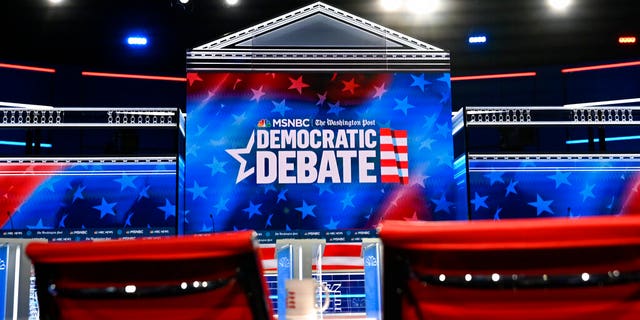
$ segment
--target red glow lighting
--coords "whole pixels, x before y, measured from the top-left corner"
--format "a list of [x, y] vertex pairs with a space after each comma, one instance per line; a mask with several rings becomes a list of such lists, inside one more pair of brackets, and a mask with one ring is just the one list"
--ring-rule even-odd
[[523, 72], [521, 73], [513, 73], [495, 74], [483, 75], [465, 76], [451, 77], [450, 81], [458, 81], [475, 80], [498, 79], [506, 78], [529, 77], [534, 77], [538, 74], [535, 72]]
[[128, 74], [109, 73], [99, 72], [95, 72], [83, 71], [81, 75], [85, 76], [103, 77], [120, 78], [135, 79], [150, 80], [173, 81], [181, 82], [185, 82], [187, 81], [186, 77], [179, 77], [157, 76], [144, 75]]
[[19, 70], [33, 71], [51, 73], [55, 73], [56, 71], [55, 69], [49, 68], [45, 68], [29, 66], [22, 65], [10, 64], [0, 63], [0, 68], [18, 69]]
[[616, 68], [627, 67], [636, 66], [640, 66], [640, 61], [632, 61], [634, 62], [619, 63], [611, 64], [599, 65], [583, 67], [564, 69], [563, 68], [562, 73], [569, 73], [585, 71], [596, 70], [607, 69]]

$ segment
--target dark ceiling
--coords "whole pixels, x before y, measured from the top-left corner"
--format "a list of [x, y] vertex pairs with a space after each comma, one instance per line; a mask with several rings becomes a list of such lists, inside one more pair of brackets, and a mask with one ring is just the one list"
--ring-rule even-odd
[[[309, 4], [316, 1], [298, 0], [241, 0], [237, 7], [228, 7], [220, 0], [193, 0], [185, 7], [176, 0], [67, 0], [53, 7], [47, 0], [1, 0], [0, 5], [0, 62], [24, 63], [45, 66], [60, 65], [78, 67], [84, 70], [179, 75], [184, 73], [186, 50]], [[639, 44], [623, 47], [616, 42], [620, 34], [640, 35], [640, 0], [575, 0], [569, 11], [563, 14], [553, 13], [546, 4], [546, 0], [442, 0], [444, 7], [435, 15], [417, 17], [405, 12], [384, 13], [376, 0], [325, 0], [326, 3], [449, 51], [452, 56], [452, 74], [457, 75], [529, 69], [545, 66], [572, 66], [584, 64], [636, 59], [640, 57]], [[124, 44], [125, 35], [135, 31], [147, 33], [150, 43], [148, 48], [133, 50]], [[470, 46], [466, 39], [472, 32], [482, 32], [488, 36], [490, 42], [484, 46]]]

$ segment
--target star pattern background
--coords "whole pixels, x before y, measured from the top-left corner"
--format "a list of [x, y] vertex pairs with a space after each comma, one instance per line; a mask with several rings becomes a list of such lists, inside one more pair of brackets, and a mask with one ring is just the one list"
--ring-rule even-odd
[[[151, 163], [103, 163], [95, 162], [72, 164], [32, 164], [28, 167], [9, 164], [0, 164], [0, 168], [5, 174], [0, 177], [0, 207], [6, 214], [3, 218], [2, 230], [42, 230], [81, 229], [176, 228], [176, 185], [175, 162]], [[204, 192], [200, 188], [193, 191]]]
[[[214, 231], [247, 229], [262, 230], [324, 230], [372, 228], [385, 219], [447, 220], [456, 218], [456, 189], [453, 180], [453, 151], [451, 131], [451, 102], [449, 73], [256, 73], [190, 73], [188, 77], [186, 164], [186, 188], [185, 207], [188, 211], [184, 227], [185, 233], [204, 233]], [[321, 120], [375, 120], [373, 129], [386, 128], [408, 130], [410, 184], [404, 186], [397, 184], [344, 184], [330, 183], [257, 185], [254, 174], [236, 184], [238, 172], [249, 174], [255, 165], [255, 144], [249, 152], [249, 141], [258, 124], [282, 118]], [[379, 175], [379, 157], [372, 173]], [[323, 129], [350, 129], [344, 126]], [[269, 130], [274, 128], [263, 127], [259, 130]], [[230, 154], [224, 150], [235, 149]]]

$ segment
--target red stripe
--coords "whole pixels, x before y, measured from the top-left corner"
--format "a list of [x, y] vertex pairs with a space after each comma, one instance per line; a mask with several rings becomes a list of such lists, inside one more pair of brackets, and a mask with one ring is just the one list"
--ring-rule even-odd
[[407, 130], [393, 130], [392, 135], [395, 138], [407, 138]]
[[573, 68], [563, 69], [560, 71], [563, 73], [569, 73], [586, 71], [606, 69], [617, 68], [625, 67], [640, 66], [640, 61], [632, 61], [634, 62], [619, 63], [599, 65], [590, 66]]
[[396, 163], [396, 167], [399, 169], [408, 169], [408, 161], [401, 161]]
[[360, 257], [361, 255], [362, 248], [361, 244], [351, 245], [352, 244], [338, 245], [331, 245], [327, 244], [325, 247], [323, 256], [325, 257], [329, 256], [336, 257], [345, 257], [343, 256], [350, 257], [348, 256]]
[[391, 129], [387, 128], [380, 128], [380, 135], [383, 136], [391, 136]]
[[524, 72], [520, 73], [513, 73], [497, 74], [481, 75], [469, 76], [465, 76], [451, 77], [450, 80], [453, 81], [477, 80], [494, 79], [508, 78], [523, 77], [533, 77], [537, 75], [536, 72]]
[[380, 160], [381, 167], [393, 167], [395, 168], [397, 164], [397, 161], [394, 159], [384, 159]]
[[409, 181], [408, 177], [400, 177], [400, 182], [405, 185], [409, 183]]
[[170, 81], [185, 82], [187, 81], [186, 77], [178, 77], [156, 76], [147, 75], [129, 74], [108, 73], [100, 72], [95, 72], [83, 71], [81, 74], [84, 76], [105, 77], [118, 78], [139, 79], [146, 80], [155, 80]]
[[381, 180], [382, 183], [395, 183], [400, 182], [400, 180], [399, 176], [395, 175], [382, 175]]

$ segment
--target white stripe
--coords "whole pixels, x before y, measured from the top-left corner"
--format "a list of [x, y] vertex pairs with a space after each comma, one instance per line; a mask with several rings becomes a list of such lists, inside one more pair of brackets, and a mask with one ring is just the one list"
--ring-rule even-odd
[[323, 265], [327, 266], [332, 265], [336, 265], [357, 266], [364, 266], [364, 259], [360, 257], [323, 257], [322, 262], [323, 260]]
[[392, 145], [393, 143], [393, 138], [390, 136], [380, 136], [380, 143], [381, 145], [384, 144]]
[[274, 259], [265, 259], [263, 260], [262, 261], [263, 269], [276, 269], [277, 267], [277, 261]]
[[395, 166], [393, 167], [383, 167], [385, 166], [381, 167], [381, 174], [384, 175], [393, 175], [397, 176], [398, 174], [398, 170]]
[[408, 161], [408, 154], [406, 153], [398, 153], [400, 154], [395, 154], [395, 160], [398, 161], [402, 162], [403, 161]]
[[396, 155], [394, 152], [390, 151], [381, 151], [380, 154], [380, 159], [385, 160], [396, 160]]
[[399, 171], [399, 175], [402, 177], [407, 177], [409, 176], [408, 171], [408, 169], [400, 169]]

